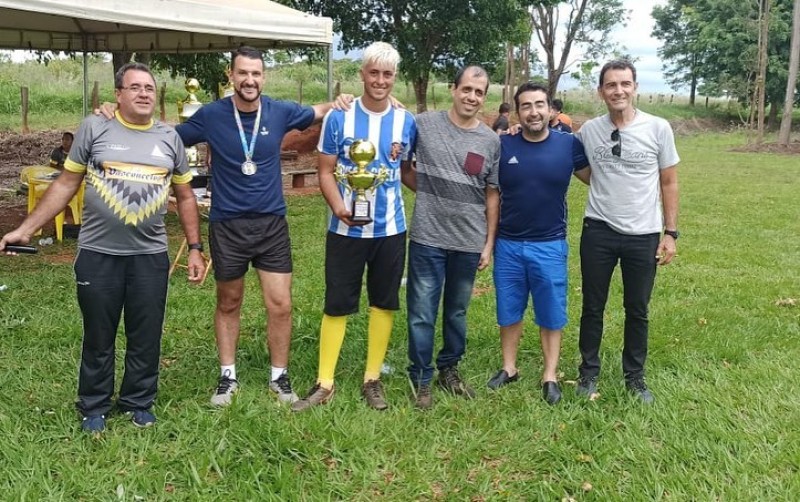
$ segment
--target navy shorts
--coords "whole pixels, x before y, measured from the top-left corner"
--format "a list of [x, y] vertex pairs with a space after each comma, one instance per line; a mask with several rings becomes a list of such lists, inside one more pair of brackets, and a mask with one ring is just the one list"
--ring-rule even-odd
[[292, 273], [291, 245], [287, 220], [285, 216], [273, 215], [263, 215], [252, 218], [243, 218], [221, 221], [214, 221], [209, 223], [209, 241], [215, 279], [222, 282], [238, 279], [245, 275], [251, 263], [255, 269], [278, 273]]

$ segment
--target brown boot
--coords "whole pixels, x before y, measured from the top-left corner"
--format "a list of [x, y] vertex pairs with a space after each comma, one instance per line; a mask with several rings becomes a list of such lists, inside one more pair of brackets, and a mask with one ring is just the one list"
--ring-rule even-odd
[[304, 411], [318, 405], [324, 404], [328, 402], [332, 399], [334, 392], [334, 388], [328, 389], [324, 388], [318, 382], [309, 392], [306, 398], [293, 402], [291, 408], [293, 412], [297, 412]]
[[388, 408], [388, 404], [386, 403], [382, 384], [379, 380], [369, 380], [362, 385], [362, 394], [368, 406], [376, 410], [384, 410]]
[[433, 399], [431, 390], [431, 386], [428, 384], [422, 384], [424, 385], [414, 386], [415, 394], [415, 401], [414, 405], [417, 409], [422, 410], [427, 410], [433, 407]]

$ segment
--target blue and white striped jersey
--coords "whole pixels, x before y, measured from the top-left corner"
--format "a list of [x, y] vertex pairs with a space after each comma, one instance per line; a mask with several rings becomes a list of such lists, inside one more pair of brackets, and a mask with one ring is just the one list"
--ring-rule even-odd
[[[329, 231], [345, 236], [359, 238], [373, 238], [390, 236], [405, 232], [407, 228], [405, 219], [400, 170], [400, 162], [405, 159], [416, 136], [416, 125], [414, 117], [409, 111], [390, 107], [382, 113], [376, 113], [368, 110], [361, 105], [361, 99], [357, 97], [349, 111], [331, 110], [324, 118], [318, 149], [322, 154], [337, 155], [339, 164], [355, 169], [355, 165], [349, 158], [349, 147], [356, 139], [367, 139], [375, 145], [378, 154], [375, 160], [367, 169], [377, 172], [381, 164], [389, 170], [389, 178], [376, 189], [366, 192], [371, 204], [373, 222], [363, 226], [348, 227], [331, 213]], [[355, 193], [347, 192], [340, 185], [340, 189], [346, 206], [350, 209]]]

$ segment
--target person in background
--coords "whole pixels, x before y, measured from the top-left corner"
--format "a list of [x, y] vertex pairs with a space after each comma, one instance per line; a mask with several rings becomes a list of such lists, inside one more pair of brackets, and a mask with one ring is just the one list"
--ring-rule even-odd
[[494, 278], [497, 304], [497, 319], [500, 330], [503, 366], [488, 382], [488, 387], [494, 390], [518, 380], [519, 374], [516, 364], [518, 348], [523, 330], [523, 320], [529, 297], [533, 300], [535, 322], [539, 327], [544, 364], [541, 383], [544, 401], [552, 405], [562, 400], [557, 378], [557, 367], [563, 330], [567, 322], [567, 211], [566, 194], [573, 175], [585, 183], [589, 182], [589, 164], [580, 141], [574, 135], [551, 129], [548, 125], [552, 110], [546, 87], [527, 82], [519, 87], [514, 98], [522, 134], [502, 136], [501, 141], [501, 157], [499, 167], [499, 182], [501, 198], [499, 227], [495, 250]]
[[[362, 396], [369, 407], [380, 411], [387, 408], [380, 372], [387, 350], [392, 329], [395, 311], [399, 309], [399, 290], [405, 265], [406, 237], [406, 222], [400, 172], [400, 165], [416, 135], [415, 117], [408, 111], [393, 108], [390, 99], [401, 57], [393, 46], [383, 42], [375, 42], [364, 50], [360, 72], [363, 83], [363, 93], [347, 111], [332, 110], [325, 117], [318, 147], [320, 188], [331, 210], [326, 241], [325, 264], [325, 306], [320, 332], [319, 366], [317, 382], [305, 398], [292, 404], [292, 411], [301, 411], [328, 402], [334, 394], [334, 374], [345, 334], [348, 315], [358, 312], [365, 266], [367, 270], [367, 289], [369, 300], [369, 318], [366, 367], [362, 387]], [[353, 192], [346, 192], [334, 177], [338, 163], [355, 168], [349, 156], [349, 148], [356, 139], [366, 139], [372, 143], [377, 153], [374, 164], [367, 169], [382, 165], [388, 169], [388, 179], [369, 193], [371, 222], [365, 224], [353, 221], [351, 212]]]
[[573, 128], [573, 122], [571, 118], [567, 114], [563, 113], [563, 101], [560, 99], [553, 99], [552, 107], [556, 113], [556, 117], [560, 123], [564, 124], [570, 128]]
[[444, 343], [436, 359], [439, 386], [449, 393], [471, 399], [475, 397], [475, 392], [460, 375], [458, 365], [466, 350], [467, 332], [466, 317], [477, 271], [486, 269], [491, 262], [499, 214], [498, 168], [500, 154], [500, 140], [497, 134], [476, 117], [485, 101], [489, 85], [488, 73], [480, 66], [468, 66], [459, 70], [451, 87], [452, 105], [449, 110], [422, 113], [417, 116], [418, 137], [415, 147], [415, 167], [409, 162], [404, 163], [403, 182], [416, 193], [415, 206], [410, 234], [407, 291], [409, 358], [408, 374], [414, 388], [415, 406], [419, 409], [429, 409], [433, 404], [431, 385], [434, 369], [432, 361], [439, 303], [443, 305], [442, 335]]
[[[74, 266], [78, 301], [83, 319], [83, 342], [78, 383], [77, 407], [82, 416], [81, 427], [86, 432], [99, 433], [104, 431], [114, 392], [116, 334], [123, 311], [126, 337], [125, 368], [117, 402], [120, 409], [131, 414], [132, 423], [138, 427], [153, 426], [157, 419], [151, 410], [157, 393], [162, 338], [170, 263], [167, 251], [167, 236], [164, 222], [170, 186], [175, 193], [181, 223], [188, 243], [200, 242], [199, 216], [184, 145], [173, 128], [153, 120], [156, 92], [155, 81], [148, 67], [140, 63], [128, 63], [120, 68], [115, 77], [115, 92], [118, 108], [112, 120], [92, 115], [83, 121], [65, 164], [65, 170], [52, 184], [34, 210], [17, 229], [0, 239], [0, 252], [10, 244], [27, 244], [36, 230], [64, 209], [86, 178], [84, 215]], [[204, 261], [199, 251], [190, 245], [188, 261], [189, 281], [200, 282]]]
[[510, 112], [511, 108], [508, 103], [502, 103], [499, 107], [499, 116], [494, 122], [492, 126], [492, 130], [496, 132], [497, 134], [502, 135], [507, 133], [509, 128], [509, 124]]
[[549, 128], [556, 131], [568, 133], [572, 133], [573, 132], [572, 128], [568, 125], [562, 122], [559, 118], [561, 114], [553, 107], [550, 108], [550, 113]]
[[74, 140], [74, 135], [70, 132], [64, 132], [61, 139], [61, 145], [55, 148], [51, 153], [49, 159], [49, 166], [60, 170], [64, 170], [64, 164], [67, 158]]
[[650, 404], [655, 400], [645, 381], [645, 363], [648, 351], [648, 309], [658, 266], [670, 264], [676, 253], [679, 193], [677, 167], [680, 160], [670, 123], [635, 108], [637, 87], [635, 67], [629, 61], [615, 60], [604, 65], [600, 72], [598, 92], [609, 113], [586, 122], [577, 134], [584, 144], [591, 166], [591, 182], [580, 244], [583, 301], [579, 341], [581, 356], [577, 394], [591, 398], [596, 395], [601, 363], [599, 351], [603, 333], [604, 315], [612, 275], [618, 263], [621, 269], [625, 315], [622, 366], [627, 389], [643, 403]]

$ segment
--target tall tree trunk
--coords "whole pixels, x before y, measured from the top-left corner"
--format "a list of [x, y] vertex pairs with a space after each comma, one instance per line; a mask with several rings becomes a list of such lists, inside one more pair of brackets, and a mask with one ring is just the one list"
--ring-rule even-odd
[[770, 107], [769, 114], [767, 118], [766, 128], [771, 131], [777, 129], [778, 119], [778, 104], [773, 101], [769, 103]]
[[112, 63], [114, 75], [116, 75], [117, 71], [125, 64], [131, 61], [131, 57], [133, 56], [133, 52], [127, 51], [120, 51], [116, 52], [112, 52]]
[[530, 48], [529, 44], [523, 44], [520, 48], [520, 61], [522, 73], [522, 82], [526, 82], [530, 81]]
[[689, 101], [690, 106], [694, 107], [695, 105], [696, 93], [698, 81], [697, 83], [697, 76], [695, 72], [692, 75], [690, 87], [690, 103]]
[[763, 142], [764, 134], [766, 103], [766, 74], [768, 54], [769, 30], [770, 11], [772, 0], [762, 0], [763, 8], [762, 14], [760, 19], [759, 40], [759, 71], [757, 79], [758, 84], [757, 89], [758, 94], [757, 101], [757, 112], [758, 116], [757, 123], [757, 141], [759, 144]]
[[427, 111], [427, 90], [429, 81], [429, 77], [427, 75], [415, 77], [413, 80], [415, 95], [417, 103], [417, 113], [421, 113]]
[[798, 72], [798, 68], [800, 65], [800, 0], [794, 1], [789, 70], [782, 119], [779, 132], [778, 143], [784, 146], [788, 146], [792, 122], [792, 115], [794, 104], [794, 98], [797, 84]]
[[508, 102], [511, 91], [513, 76], [513, 47], [511, 43], [506, 43], [506, 62], [504, 76], [504, 80], [502, 98], [502, 102]]

